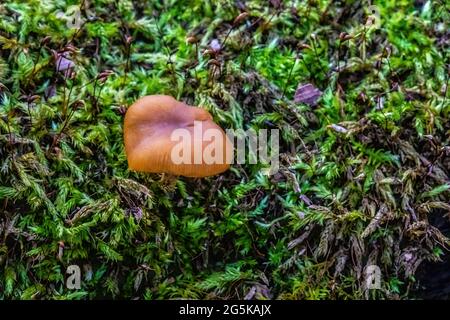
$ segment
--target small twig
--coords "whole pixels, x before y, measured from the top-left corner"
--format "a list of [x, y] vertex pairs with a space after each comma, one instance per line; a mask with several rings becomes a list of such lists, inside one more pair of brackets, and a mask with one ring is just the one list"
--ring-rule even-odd
[[32, 116], [31, 117], [30, 103], [28, 99], [27, 100], [27, 106], [28, 114], [30, 121], [30, 129], [34, 128], [33, 127]]
[[12, 134], [9, 121], [9, 116], [7, 116], [7, 121], [4, 120], [7, 125], [8, 133], [9, 137], [9, 141], [11, 147], [12, 145]]
[[70, 104], [70, 99], [74, 85], [74, 81], [72, 81], [71, 85], [67, 99], [67, 108]]
[[450, 77], [447, 76], [447, 80], [446, 82], [444, 94], [444, 98], [442, 104], [442, 109], [445, 105], [446, 99], [448, 90], [449, 82]]
[[362, 37], [362, 59], [365, 64], [366, 60], [366, 27], [364, 24], [363, 28]]
[[295, 60], [292, 66], [288, 75], [288, 77], [284, 86], [281, 97], [281, 101], [284, 97], [287, 89], [287, 87], [291, 79], [292, 74], [295, 67], [299, 58], [300, 57], [296, 54]]
[[125, 70], [125, 74], [124, 83], [126, 83], [129, 70], [130, 70], [131, 57], [131, 46], [132, 38], [129, 34], [125, 39], [126, 51], [126, 59]]
[[34, 63], [32, 71], [30, 76], [29, 79], [32, 79], [34, 76], [36, 69], [36, 67], [40, 60], [41, 56], [42, 43], [41, 46], [39, 48], [38, 55], [36, 61]]
[[100, 95], [103, 88], [105, 84], [106, 83], [102, 83], [99, 89], [99, 91], [97, 97], [94, 96], [94, 106], [98, 113], [98, 107], [97, 109], [99, 98], [100, 100]]
[[52, 150], [59, 141], [61, 137], [61, 136], [69, 123], [77, 108], [77, 106], [74, 106], [71, 110], [69, 114], [64, 121], [63, 125], [62, 127], [53, 141], [51, 145], [50, 150]]
[[67, 111], [66, 96], [67, 80], [67, 76], [69, 73], [70, 72], [68, 68], [67, 70], [64, 70], [64, 76], [63, 81], [64, 79], [63, 96], [63, 111], [62, 113], [63, 119], [66, 115]]
[[320, 62], [319, 55], [318, 56], [315, 40], [316, 42], [316, 37], [314, 36], [313, 35], [312, 40], [313, 50], [315, 55], [316, 61], [318, 64], [323, 74], [326, 75], [326, 71], [325, 70], [322, 66]]
[[[77, 30], [73, 35], [69, 42], [67, 43], [71, 44], [75, 39], [83, 28], [88, 21], [84, 21], [83, 23]], [[87, 0], [82, 0], [81, 4], [80, 5], [80, 13], [81, 11], [85, 5], [85, 1]]]
[[[199, 62], [199, 53], [198, 42], [195, 42], [196, 57], [196, 61], [198, 65]], [[197, 65], [194, 68], [195, 76], [197, 82], [198, 80], [198, 78]]]
[[[95, 102], [96, 92], [97, 82], [98, 78], [97, 80], [97, 76], [94, 80], [94, 84], [93, 93], [92, 97], [94, 98], [94, 102]], [[95, 103], [94, 104], [93, 102], [93, 104], [95, 108]]]
[[172, 76], [172, 79], [174, 82], [175, 85], [177, 83], [177, 79], [175, 77], [176, 75], [183, 76], [177, 72], [175, 68], [171, 57], [172, 55], [170, 49], [166, 43], [164, 39], [163, 33], [161, 29], [158, 24], [158, 22], [157, 20], [155, 24], [157, 29], [160, 36], [161, 41], [163, 46], [167, 53], [168, 57], [167, 65], [171, 65], [169, 69]]
[[225, 38], [222, 44], [222, 48], [226, 46], [225, 45], [229, 37], [229, 36], [234, 28], [234, 24], [229, 30], [225, 37]]
[[[240, 25], [240, 23], [246, 19], [248, 15], [248, 13], [247, 12], [243, 12], [237, 16], [234, 20], [231, 27], [226, 35], [224, 40], [222, 43], [222, 48], [224, 48], [227, 41], [231, 33], [236, 27]], [[272, 16], [269, 20], [269, 23], [272, 18], [273, 18], [273, 14]]]

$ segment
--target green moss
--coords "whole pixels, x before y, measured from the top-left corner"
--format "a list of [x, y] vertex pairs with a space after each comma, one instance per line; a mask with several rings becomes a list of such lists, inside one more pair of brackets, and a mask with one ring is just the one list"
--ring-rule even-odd
[[[166, 1], [162, 3], [97, 0], [81, 11], [82, 24], [71, 29], [59, 13], [78, 9], [76, 1], [27, 1], [5, 0], [0, 6], [0, 299], [189, 298], [244, 298], [253, 288], [254, 298], [314, 299], [409, 298], [419, 260], [437, 260], [449, 240], [428, 222], [429, 215], [443, 216], [450, 211], [449, 171], [450, 138], [448, 75], [448, 49], [445, 40], [449, 17], [444, 3], [436, 1], [419, 5], [412, 1], [374, 1], [380, 13], [380, 25], [366, 24], [368, 9], [353, 1], [284, 1], [279, 9], [265, 1], [247, 0], [248, 20], [233, 27], [233, 20], [240, 12], [233, 1]], [[124, 109], [142, 94], [168, 94], [208, 109], [222, 128], [265, 128], [268, 123], [281, 130], [281, 168], [275, 176], [267, 177], [258, 165], [237, 165], [222, 175], [205, 179], [171, 178], [128, 171], [124, 150], [122, 126]], [[292, 102], [298, 83], [312, 83], [324, 93], [316, 107]], [[377, 264], [382, 271], [382, 290], [364, 292], [364, 267]], [[83, 275], [80, 291], [65, 288], [66, 269], [71, 264], [80, 265]], [[72, 76], [57, 71], [54, 54], [66, 47], [70, 52], [69, 58], [75, 65]], [[203, 53], [213, 39], [218, 39], [224, 48], [215, 58]], [[104, 82], [97, 78], [105, 69], [114, 71]], [[186, 42], [187, 36], [196, 36], [198, 45]], [[338, 39], [343, 31], [351, 36], [349, 40]]]

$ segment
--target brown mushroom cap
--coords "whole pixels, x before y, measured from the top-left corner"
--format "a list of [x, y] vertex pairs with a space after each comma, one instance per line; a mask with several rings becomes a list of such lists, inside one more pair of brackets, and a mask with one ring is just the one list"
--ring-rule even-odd
[[[124, 123], [124, 135], [125, 147], [129, 168], [136, 171], [155, 173], [167, 173], [190, 177], [203, 177], [215, 175], [228, 170], [230, 166], [233, 150], [232, 144], [224, 132], [213, 120], [211, 115], [206, 110], [180, 102], [169, 96], [161, 95], [153, 95], [140, 98], [126, 112]], [[172, 160], [173, 148], [181, 145], [179, 140], [173, 141], [172, 133], [177, 129], [184, 129], [189, 135], [191, 161], [187, 163], [177, 163]], [[215, 164], [204, 160], [203, 153], [207, 147], [209, 151], [214, 147], [218, 156]], [[206, 141], [202, 135], [209, 129], [214, 129], [220, 139], [214, 138]], [[198, 134], [200, 130], [194, 128], [194, 120], [197, 125], [201, 124], [201, 138]]]

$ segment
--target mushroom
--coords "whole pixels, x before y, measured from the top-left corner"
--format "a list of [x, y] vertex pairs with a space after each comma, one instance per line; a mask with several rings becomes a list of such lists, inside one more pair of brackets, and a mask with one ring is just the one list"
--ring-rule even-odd
[[209, 112], [201, 108], [190, 106], [169, 96], [161, 95], [153, 95], [140, 98], [126, 111], [124, 123], [124, 137], [125, 147], [129, 168], [136, 171], [155, 173], [163, 173], [191, 177], [204, 177], [219, 174], [229, 169], [233, 154], [233, 146], [226, 134], [214, 121]]

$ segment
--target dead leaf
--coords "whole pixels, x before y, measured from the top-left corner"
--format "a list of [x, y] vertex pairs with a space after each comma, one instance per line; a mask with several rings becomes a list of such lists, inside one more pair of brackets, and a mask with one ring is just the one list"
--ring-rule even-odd
[[311, 84], [309, 83], [307, 84], [299, 84], [294, 96], [294, 102], [298, 103], [302, 103], [306, 104], [310, 106], [314, 106], [318, 104], [317, 103], [318, 99], [322, 96], [322, 92]]

